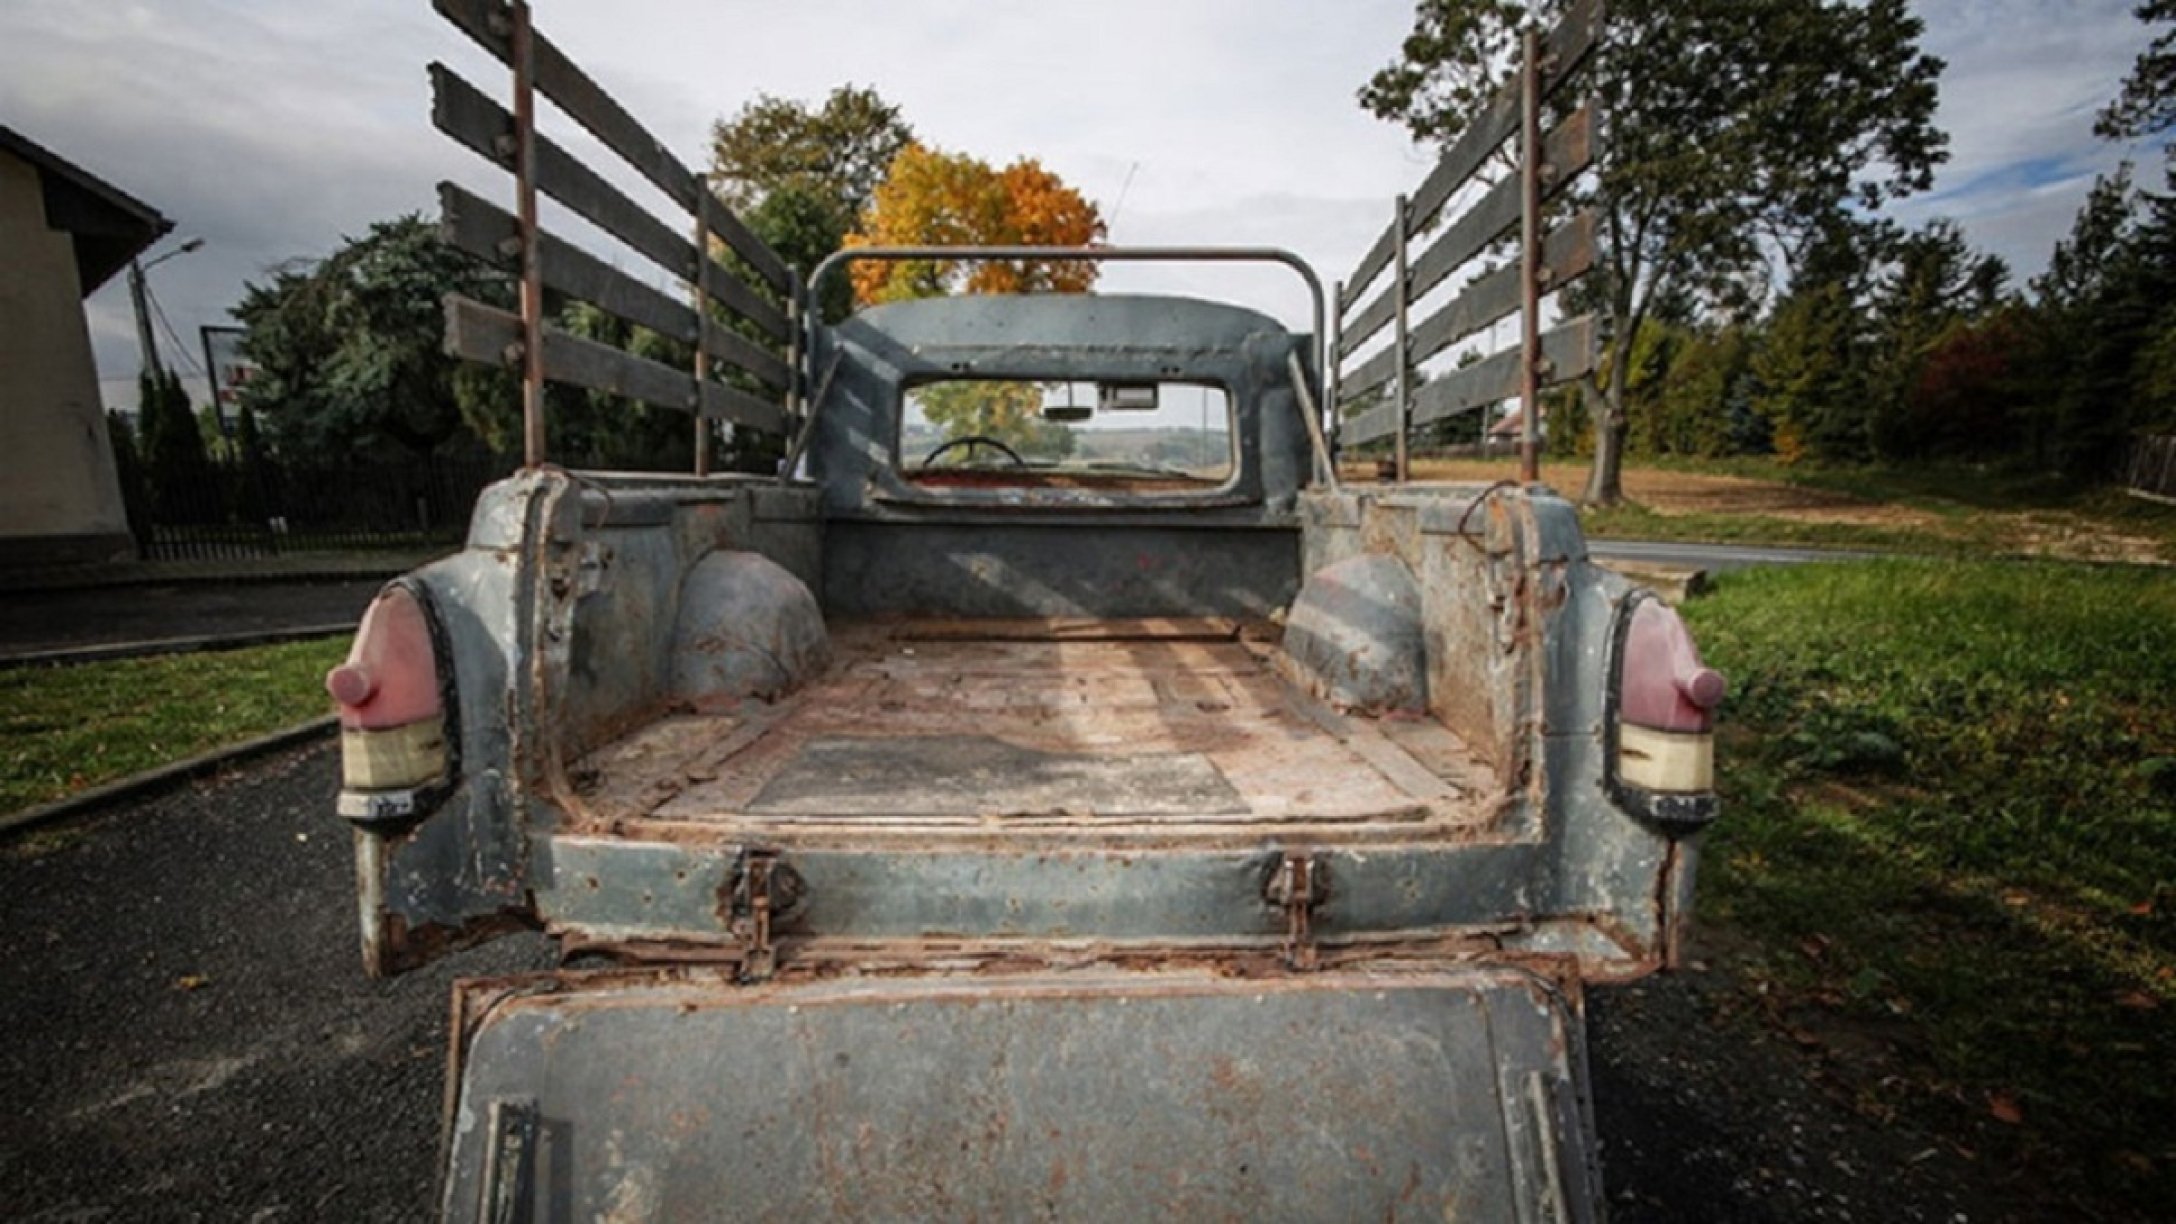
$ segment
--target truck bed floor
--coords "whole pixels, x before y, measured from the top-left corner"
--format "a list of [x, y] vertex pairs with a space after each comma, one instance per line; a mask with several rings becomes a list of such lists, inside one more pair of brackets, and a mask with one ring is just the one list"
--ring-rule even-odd
[[1433, 718], [1372, 719], [1341, 715], [1308, 698], [1275, 673], [1263, 645], [1246, 642], [1227, 621], [1028, 621], [834, 626], [834, 664], [819, 681], [776, 705], [749, 702], [731, 712], [675, 714], [584, 757], [571, 772], [592, 819], [718, 823], [747, 828], [841, 824], [854, 826], [1234, 825], [1355, 822], [1470, 826], [1485, 820], [1495, 781], [1491, 768]]

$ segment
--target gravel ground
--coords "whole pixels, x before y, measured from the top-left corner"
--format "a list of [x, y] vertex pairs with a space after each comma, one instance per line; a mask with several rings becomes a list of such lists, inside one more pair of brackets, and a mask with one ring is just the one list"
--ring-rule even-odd
[[[15, 1107], [0, 1116], [0, 1218], [36, 1220], [409, 1220], [431, 1216], [449, 982], [455, 978], [543, 966], [550, 950], [538, 936], [511, 937], [387, 983], [363, 977], [353, 942], [350, 844], [330, 812], [337, 766], [326, 744], [277, 757], [186, 791], [0, 843], [0, 1026], [14, 1038], [0, 1046], [0, 1071]], [[1592, 992], [1590, 1057], [1614, 1221], [1981, 1221], [2046, 1218], [2044, 1209], [2009, 1200], [1986, 1173], [1929, 1136], [1870, 1123], [1810, 1084], [1816, 1068], [1795, 1048], [1714, 1020], [1723, 981], [1711, 972]]]
[[355, 623], [385, 580], [381, 577], [317, 582], [190, 583], [47, 591], [17, 591], [0, 594], [0, 655], [118, 643]]

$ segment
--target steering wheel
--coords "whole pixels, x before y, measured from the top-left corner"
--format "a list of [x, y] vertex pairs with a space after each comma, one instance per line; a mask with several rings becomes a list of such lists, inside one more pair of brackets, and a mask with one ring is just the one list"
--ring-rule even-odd
[[956, 448], [986, 446], [1001, 452], [1017, 467], [1027, 467], [1024, 458], [1002, 441], [986, 435], [967, 435], [946, 441], [928, 453], [920, 465], [927, 469], [942, 455]]

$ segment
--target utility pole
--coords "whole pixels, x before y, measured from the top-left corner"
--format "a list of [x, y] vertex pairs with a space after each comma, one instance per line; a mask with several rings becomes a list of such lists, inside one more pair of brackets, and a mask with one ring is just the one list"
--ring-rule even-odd
[[179, 247], [146, 263], [131, 259], [128, 270], [128, 285], [132, 302], [144, 370], [157, 382], [163, 375], [151, 324], [145, 273], [152, 267], [171, 258], [198, 250], [203, 244], [202, 238], [192, 238], [183, 241]]
[[133, 258], [128, 266], [128, 286], [133, 308], [143, 367], [156, 384], [162, 372], [150, 323], [143, 267]]

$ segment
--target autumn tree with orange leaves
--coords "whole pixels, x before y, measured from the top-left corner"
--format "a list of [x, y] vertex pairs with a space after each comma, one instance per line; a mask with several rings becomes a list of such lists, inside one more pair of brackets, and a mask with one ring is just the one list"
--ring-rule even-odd
[[[1022, 158], [999, 170], [974, 157], [937, 150], [915, 143], [900, 152], [875, 190], [855, 232], [847, 235], [846, 246], [978, 245], [1086, 246], [1101, 240], [1106, 228], [1095, 206], [1033, 158]], [[1023, 263], [1011, 262], [913, 261], [855, 263], [851, 273], [857, 301], [864, 305], [957, 293], [1085, 292], [1094, 282], [1098, 265], [1080, 261]]]

